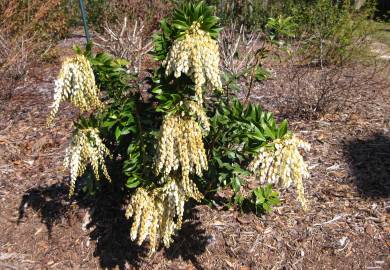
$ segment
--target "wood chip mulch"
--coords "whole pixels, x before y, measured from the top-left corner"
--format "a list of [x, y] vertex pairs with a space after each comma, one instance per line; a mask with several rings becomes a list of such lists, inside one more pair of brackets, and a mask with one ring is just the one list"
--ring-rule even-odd
[[30, 70], [27, 80], [16, 85], [11, 98], [0, 102], [0, 269], [241, 269], [390, 269], [390, 261], [390, 90], [386, 89], [377, 97], [375, 106], [360, 107], [335, 115], [327, 115], [317, 120], [290, 120], [291, 128], [312, 145], [312, 150], [307, 157], [311, 170], [311, 177], [305, 184], [310, 210], [306, 213], [302, 211], [293, 191], [282, 191], [282, 204], [270, 214], [260, 217], [231, 210], [219, 210], [203, 205], [194, 208], [177, 236], [173, 245], [168, 249], [161, 249], [151, 257], [147, 257], [147, 250], [132, 243], [129, 238], [130, 222], [125, 219], [120, 204], [115, 198], [97, 201], [92, 205], [67, 198], [68, 173], [62, 170], [62, 159], [72, 127], [71, 119], [77, 115], [69, 106], [64, 106], [54, 128], [46, 129], [45, 121], [53, 89], [53, 80], [58, 68], [47, 64]]

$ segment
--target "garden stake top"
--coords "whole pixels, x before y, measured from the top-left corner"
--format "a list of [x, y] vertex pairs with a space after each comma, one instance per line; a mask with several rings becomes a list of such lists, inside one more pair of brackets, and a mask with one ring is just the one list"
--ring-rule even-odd
[[[123, 192], [124, 199], [127, 203], [126, 218], [133, 218], [129, 237], [140, 245], [147, 241], [152, 254], [162, 244], [168, 248], [172, 242], [172, 237], [182, 226], [185, 203], [191, 199], [199, 203], [213, 195], [218, 188], [231, 187], [235, 195], [239, 195], [241, 185], [250, 172], [259, 177], [259, 184], [271, 184], [287, 188], [294, 184], [297, 189], [297, 198], [306, 210], [303, 186], [303, 179], [310, 175], [299, 149], [309, 151], [309, 145], [297, 138], [287, 130], [286, 120], [277, 125], [272, 114], [262, 111], [258, 105], [244, 105], [239, 101], [223, 100], [220, 94], [222, 87], [220, 78], [218, 45], [219, 19], [213, 15], [214, 9], [201, 2], [197, 4], [186, 4], [175, 10], [171, 19], [161, 21], [161, 32], [154, 36], [154, 58], [162, 64], [149, 77], [151, 101], [145, 102], [140, 97], [140, 93], [134, 93], [131, 74], [127, 71], [128, 60], [115, 58], [103, 52], [94, 56], [89, 48], [84, 52], [77, 48], [78, 55], [65, 60], [56, 83], [53, 106], [47, 122], [52, 123], [62, 101], [69, 101], [83, 113], [75, 122], [75, 128], [66, 155], [65, 166], [70, 168], [70, 196], [75, 192], [94, 194], [102, 191], [110, 185], [118, 185]], [[278, 203], [277, 193], [268, 186], [263, 190], [260, 186], [254, 191], [256, 211], [261, 206], [268, 212], [271, 205]], [[119, 166], [123, 168], [119, 174], [115, 169]], [[80, 0], [80, 5], [84, 19], [83, 4]], [[99, 181], [104, 176], [106, 183]], [[86, 37], [89, 38], [85, 22]], [[78, 177], [81, 189], [76, 183]], [[99, 96], [104, 92], [104, 100]]]
[[87, 44], [88, 43], [90, 43], [91, 39], [90, 41], [89, 29], [88, 31], [87, 15], [85, 9], [84, 1], [83, 0], [79, 0], [79, 5], [82, 17], [84, 30], [86, 39]]

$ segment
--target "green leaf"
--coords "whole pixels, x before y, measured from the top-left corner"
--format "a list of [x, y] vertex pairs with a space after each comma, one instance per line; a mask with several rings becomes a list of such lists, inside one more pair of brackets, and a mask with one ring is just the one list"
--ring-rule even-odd
[[110, 128], [118, 122], [115, 120], [113, 121], [105, 121], [102, 123], [102, 127], [105, 127]]
[[115, 137], [117, 141], [121, 135], [121, 130], [118, 125], [115, 131]]
[[152, 93], [156, 94], [157, 95], [161, 95], [163, 92], [162, 88], [160, 87], [162, 86], [158, 86], [152, 89]]
[[238, 193], [234, 195], [234, 203], [241, 207], [242, 207], [243, 203], [245, 199], [245, 198], [242, 194]]
[[136, 132], [136, 128], [134, 127], [127, 127], [123, 128], [120, 132], [121, 132], [121, 135], [125, 135], [129, 134], [133, 132]]
[[235, 152], [233, 151], [227, 151], [226, 154], [229, 158], [234, 159], [236, 156]]
[[174, 20], [172, 24], [173, 26], [179, 30], [186, 30], [189, 28], [189, 24], [188, 26], [185, 22], [182, 21]]
[[241, 185], [240, 178], [238, 177], [232, 177], [231, 181], [231, 185], [232, 187], [234, 192], [237, 193], [240, 191]]
[[133, 176], [128, 178], [126, 184], [125, 184], [127, 188], [132, 189], [138, 187], [141, 183], [141, 182], [137, 176]]
[[285, 120], [284, 119], [280, 125], [279, 124], [278, 134], [278, 138], [283, 138], [283, 136], [287, 133], [288, 127], [288, 123], [286, 119]]
[[264, 190], [264, 195], [265, 197], [269, 197], [269, 194], [270, 196], [272, 189], [272, 185], [270, 184], [268, 184], [264, 187], [263, 192]]
[[117, 71], [123, 71], [125, 70], [121, 67], [126, 66], [130, 63], [128, 60], [122, 58], [118, 58], [113, 61], [113, 62], [115, 66], [117, 65], [120, 67], [117, 67]]
[[267, 124], [263, 123], [262, 126], [263, 130], [264, 128], [265, 135], [269, 137], [274, 140], [276, 137], [274, 132], [269, 128]]
[[270, 205], [269, 205], [266, 203], [265, 202], [262, 206], [264, 210], [268, 213], [271, 212], [271, 208]]
[[255, 79], [258, 81], [263, 81], [269, 78], [270, 74], [271, 73], [267, 70], [261, 67], [258, 67], [255, 72]]
[[170, 34], [171, 34], [172, 30], [171, 32], [171, 29], [167, 23], [168, 22], [164, 19], [160, 21], [160, 26], [165, 33]]
[[261, 195], [257, 196], [256, 197], [256, 204], [259, 205], [264, 203], [265, 202], [265, 198]]
[[280, 204], [280, 200], [279, 197], [273, 197], [269, 199], [269, 201], [271, 205], [275, 205], [276, 206]]
[[254, 139], [258, 141], [266, 141], [266, 139], [261, 131], [256, 127], [254, 127], [254, 131], [252, 132], [247, 134], [248, 137], [252, 139]]

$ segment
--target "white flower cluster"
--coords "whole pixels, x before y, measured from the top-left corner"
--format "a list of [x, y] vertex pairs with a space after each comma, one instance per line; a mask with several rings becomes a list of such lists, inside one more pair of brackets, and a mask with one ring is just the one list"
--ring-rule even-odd
[[160, 131], [160, 135], [156, 159], [156, 173], [158, 174], [163, 173], [163, 179], [169, 176], [171, 172], [175, 172], [181, 169], [181, 179], [183, 188], [187, 195], [194, 197], [199, 197], [200, 195], [195, 183], [189, 177], [192, 172], [199, 176], [203, 176], [203, 170], [208, 170], [207, 159], [202, 138], [202, 131], [198, 123], [191, 118], [185, 118], [175, 115], [167, 115], [163, 121]]
[[69, 196], [73, 195], [77, 178], [77, 177], [82, 176], [85, 171], [88, 164], [91, 164], [92, 169], [97, 180], [100, 180], [99, 167], [100, 167], [105, 177], [110, 181], [112, 181], [108, 173], [104, 158], [111, 155], [109, 151], [99, 136], [98, 130], [94, 128], [89, 128], [85, 129], [78, 129], [73, 135], [69, 146], [66, 150], [64, 165], [65, 168], [70, 168], [71, 180]]
[[309, 177], [308, 167], [298, 149], [302, 149], [306, 152], [310, 150], [310, 145], [307, 143], [293, 136], [285, 139], [278, 139], [272, 142], [274, 147], [263, 147], [260, 152], [249, 165], [249, 170], [256, 173], [258, 175], [261, 184], [268, 183], [278, 185], [284, 188], [287, 188], [294, 184], [297, 190], [297, 198], [300, 202], [303, 208], [307, 208], [304, 192], [303, 179]]
[[169, 247], [172, 241], [172, 236], [176, 230], [180, 229], [184, 211], [184, 205], [187, 198], [183, 195], [184, 193], [179, 185], [177, 185], [178, 182], [172, 179], [170, 179], [164, 186], [150, 190], [150, 191], [143, 188], [138, 188], [136, 192], [132, 197], [126, 212], [126, 217], [128, 218], [133, 217], [133, 222], [130, 233], [130, 236], [133, 241], [137, 240], [137, 245], [141, 245], [149, 235], [150, 253], [155, 252], [159, 242], [162, 241], [165, 247]]
[[194, 80], [195, 86], [195, 91], [198, 102], [202, 102], [202, 88], [207, 81], [216, 89], [221, 89], [222, 85], [220, 77], [219, 62], [219, 50], [217, 42], [211, 38], [210, 34], [200, 29], [200, 25], [199, 22], [194, 22], [192, 26], [187, 30], [183, 37], [175, 40], [166, 58], [163, 63], [166, 67], [166, 75], [169, 75], [173, 73], [176, 78], [180, 77], [183, 72]]
[[87, 111], [93, 108], [98, 108], [103, 106], [99, 98], [99, 90], [95, 82], [95, 78], [90, 64], [87, 58], [81, 54], [73, 57], [68, 58], [64, 61], [58, 77], [55, 82], [54, 101], [51, 107], [52, 108], [47, 121], [48, 125], [50, 125], [57, 113], [61, 102], [64, 101], [70, 101], [73, 105], [77, 107], [82, 111]]
[[191, 101], [187, 101], [186, 104], [190, 112], [190, 115], [194, 117], [200, 125], [206, 134], [210, 129], [210, 125], [209, 120], [203, 108], [199, 103]]

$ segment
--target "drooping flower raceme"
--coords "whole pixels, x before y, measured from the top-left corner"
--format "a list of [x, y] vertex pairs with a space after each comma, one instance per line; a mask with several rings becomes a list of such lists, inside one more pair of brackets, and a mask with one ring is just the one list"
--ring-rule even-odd
[[284, 188], [287, 188], [294, 184], [297, 190], [297, 198], [300, 202], [303, 208], [308, 209], [304, 195], [303, 179], [309, 177], [308, 167], [299, 151], [299, 149], [306, 151], [310, 151], [310, 145], [307, 143], [293, 136], [282, 139], [275, 139], [270, 147], [263, 147], [260, 152], [249, 165], [249, 169], [258, 176], [261, 184], [269, 183], [278, 185]]
[[73, 57], [68, 58], [64, 61], [58, 77], [55, 82], [54, 101], [51, 107], [52, 108], [47, 121], [48, 125], [52, 122], [58, 111], [61, 102], [68, 101], [78, 108], [82, 111], [87, 111], [93, 108], [98, 108], [103, 106], [99, 98], [99, 90], [95, 82], [95, 78], [90, 63], [86, 57], [82, 55], [78, 55]]
[[150, 251], [151, 253], [155, 252], [159, 242], [162, 241], [165, 247], [169, 247], [172, 241], [172, 236], [176, 230], [180, 229], [184, 211], [184, 205], [187, 198], [184, 194], [179, 182], [173, 179], [170, 179], [161, 187], [150, 190], [147, 190], [143, 188], [138, 188], [135, 194], [132, 196], [128, 207], [126, 213], [127, 218], [133, 217], [133, 222], [130, 233], [131, 239], [141, 245], [149, 235]]
[[163, 175], [163, 180], [172, 173], [180, 169], [183, 188], [187, 195], [191, 197], [200, 197], [201, 195], [196, 186], [196, 185], [190, 178], [191, 173], [201, 176], [203, 175], [203, 170], [208, 170], [207, 159], [202, 138], [202, 131], [198, 123], [189, 117], [183, 117], [176, 115], [167, 115], [164, 119], [160, 131], [160, 135], [156, 158], [156, 172]]
[[219, 50], [217, 41], [211, 38], [210, 34], [200, 29], [200, 22], [194, 22], [190, 28], [186, 32], [184, 36], [175, 40], [163, 64], [166, 68], [166, 75], [169, 75], [173, 73], [176, 78], [180, 77], [183, 72], [194, 80], [196, 97], [198, 102], [202, 103], [202, 87], [208, 82], [214, 89], [222, 89], [222, 84], [220, 79], [219, 62]]
[[193, 116], [200, 125], [202, 128], [204, 133], [205, 133], [209, 132], [210, 128], [210, 125], [209, 120], [204, 109], [199, 103], [191, 101], [187, 101], [186, 104], [190, 112], [190, 115]]
[[110, 181], [112, 181], [108, 173], [105, 163], [105, 157], [111, 154], [99, 136], [98, 130], [94, 128], [87, 128], [85, 129], [78, 129], [73, 135], [69, 146], [66, 151], [64, 162], [64, 167], [70, 169], [71, 181], [69, 195], [73, 195], [77, 178], [77, 177], [82, 176], [85, 171], [88, 164], [91, 164], [93, 172], [97, 180], [100, 180], [99, 167], [102, 171], [104, 176]]

